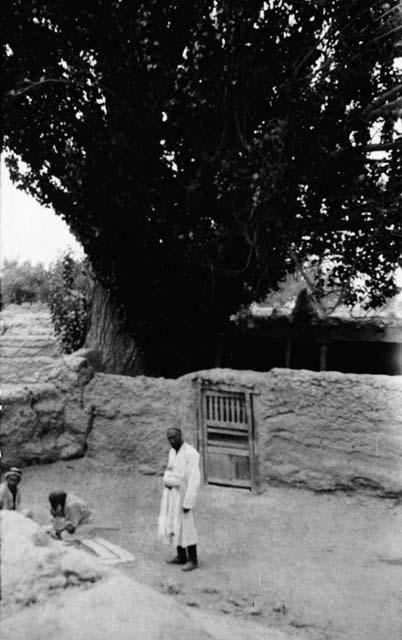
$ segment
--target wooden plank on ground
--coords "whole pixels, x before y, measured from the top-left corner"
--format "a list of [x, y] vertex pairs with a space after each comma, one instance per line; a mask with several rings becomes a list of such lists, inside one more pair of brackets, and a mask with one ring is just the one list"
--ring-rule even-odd
[[87, 548], [92, 551], [101, 559], [112, 559], [116, 557], [116, 555], [102, 545], [95, 539], [83, 539], [80, 544], [85, 548]]
[[112, 564], [133, 562], [135, 558], [131, 553], [103, 538], [95, 537], [96, 538], [81, 539], [76, 541], [82, 549], [95, 554], [103, 564]]
[[111, 552], [121, 559], [122, 562], [133, 562], [135, 558], [132, 554], [121, 547], [113, 543], [108, 540], [101, 538], [96, 538], [97, 542], [101, 545], [107, 550]]

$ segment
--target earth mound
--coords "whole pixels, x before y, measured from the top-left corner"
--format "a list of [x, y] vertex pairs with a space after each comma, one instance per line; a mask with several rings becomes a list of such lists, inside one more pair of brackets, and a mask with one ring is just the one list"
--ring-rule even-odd
[[2, 574], [2, 640], [109, 640], [189, 640], [286, 640], [287, 636], [276, 630], [268, 630], [261, 626], [248, 624], [235, 620], [223, 619], [184, 607], [173, 598], [158, 593], [115, 570], [105, 569], [97, 560], [80, 551], [64, 547], [62, 543], [49, 538], [37, 524], [14, 512], [4, 511], [0, 513]]

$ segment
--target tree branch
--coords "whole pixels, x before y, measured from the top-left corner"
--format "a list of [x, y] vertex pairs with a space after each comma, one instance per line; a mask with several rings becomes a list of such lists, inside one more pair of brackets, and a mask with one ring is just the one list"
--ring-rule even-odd
[[24, 88], [17, 90], [11, 90], [5, 95], [13, 99], [37, 89], [41, 88], [45, 85], [52, 84], [58, 84], [69, 85], [76, 84], [79, 86], [84, 86], [87, 88], [91, 88], [90, 86], [83, 83], [74, 82], [66, 79], [49, 78], [47, 79], [43, 79], [39, 81], [30, 84]]
[[393, 111], [399, 111], [402, 107], [402, 96], [392, 101], [386, 103], [376, 109], [369, 111], [367, 115], [369, 119], [375, 119], [386, 116], [389, 112], [392, 116]]
[[393, 28], [386, 32], [387, 33], [382, 34], [376, 38], [372, 39], [368, 44], [369, 44], [372, 42], [378, 42], [379, 40], [384, 38], [391, 34], [401, 30], [402, 29], [402, 25], [398, 25], [398, 26]]
[[326, 312], [329, 315], [335, 311], [341, 304], [343, 300], [345, 294], [346, 288], [345, 286], [342, 286], [339, 291], [339, 295], [338, 295], [337, 299], [332, 306], [327, 309]]
[[313, 46], [301, 59], [299, 58], [296, 62], [293, 68], [294, 74], [296, 75], [303, 66], [315, 52], [320, 53], [318, 54], [324, 55], [324, 52], [319, 49], [317, 44], [317, 46]]
[[34, 82], [21, 89], [9, 91], [6, 95], [11, 100], [30, 92], [41, 88], [46, 85], [60, 84], [80, 87], [87, 90], [92, 90], [97, 89], [112, 97], [117, 102], [122, 105], [125, 109], [131, 113], [131, 107], [123, 100], [111, 89], [102, 83], [97, 79], [93, 79], [90, 84], [76, 80], [71, 80], [60, 78], [45, 78], [35, 82]]
[[238, 115], [236, 109], [234, 112], [234, 120], [237, 132], [240, 140], [244, 148], [247, 152], [250, 152], [250, 147], [245, 140], [241, 132], [239, 120]]
[[399, 96], [402, 92], [402, 84], [400, 84], [387, 91], [380, 96], [373, 100], [371, 104], [366, 107], [363, 111], [363, 115], [369, 114], [371, 111], [375, 110], [380, 106], [386, 103], [394, 98]]
[[402, 148], [402, 136], [400, 136], [391, 142], [381, 143], [370, 143], [366, 145], [361, 147], [355, 146], [346, 147], [335, 150], [329, 153], [330, 157], [334, 158], [344, 153], [355, 151], [370, 153], [378, 151], [388, 151], [400, 148]]
[[317, 296], [315, 292], [315, 288], [313, 283], [308, 274], [303, 267], [295, 252], [291, 249], [289, 249], [288, 253], [295, 264], [297, 269], [305, 281], [309, 289], [310, 293], [313, 297], [322, 314], [325, 316], [326, 312], [320, 300]]
[[367, 145], [362, 149], [367, 152], [382, 151], [387, 151], [399, 148], [402, 148], [402, 135], [391, 142], [385, 143], [371, 143]]

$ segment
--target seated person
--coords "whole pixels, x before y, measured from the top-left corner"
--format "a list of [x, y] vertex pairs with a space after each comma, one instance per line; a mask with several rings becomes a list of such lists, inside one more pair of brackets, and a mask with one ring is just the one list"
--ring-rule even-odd
[[9, 510], [20, 510], [21, 498], [20, 490], [18, 486], [21, 482], [22, 474], [21, 470], [17, 467], [13, 467], [5, 473], [5, 481], [0, 484], [0, 509]]
[[82, 531], [82, 525], [89, 523], [91, 514], [90, 510], [82, 499], [72, 494], [68, 494], [64, 491], [58, 490], [50, 493], [49, 498], [51, 509], [51, 514], [53, 518], [53, 530], [57, 538], [62, 538], [65, 531], [69, 534], [74, 534], [79, 527]]
[[5, 481], [0, 484], [0, 509], [5, 510], [13, 510], [18, 511], [27, 517], [32, 517], [32, 513], [29, 511], [21, 509], [21, 493], [19, 487], [22, 476], [22, 471], [17, 467], [12, 467], [5, 474]]

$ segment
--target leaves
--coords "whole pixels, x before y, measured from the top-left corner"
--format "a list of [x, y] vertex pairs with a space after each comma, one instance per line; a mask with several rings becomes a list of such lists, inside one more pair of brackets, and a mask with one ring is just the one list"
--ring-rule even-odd
[[85, 340], [87, 327], [88, 295], [88, 290], [90, 286], [88, 276], [83, 263], [75, 262], [70, 253], [66, 253], [54, 263], [49, 273], [49, 296], [48, 300], [51, 316], [55, 331], [64, 352], [68, 354], [77, 350], [83, 346]]
[[[97, 278], [112, 293], [117, 305], [125, 310], [128, 326], [149, 355], [148, 369], [169, 375], [210, 365], [218, 335], [231, 315], [241, 306], [261, 297], [297, 268], [292, 254], [300, 264], [314, 255], [334, 268], [326, 276], [325, 287], [342, 287], [347, 303], [364, 296], [372, 306], [394, 291], [392, 274], [400, 258], [401, 216], [401, 152], [398, 129], [401, 70], [394, 62], [401, 50], [401, 3], [361, 0], [242, 2], [156, 2], [90, 0], [78, 8], [58, 1], [18, 0], [8, 4], [2, 18], [6, 35], [4, 98], [4, 142], [16, 184], [63, 216], [86, 250]], [[389, 149], [380, 160], [369, 151], [375, 148]], [[16, 159], [22, 159], [28, 168], [23, 173]]]

